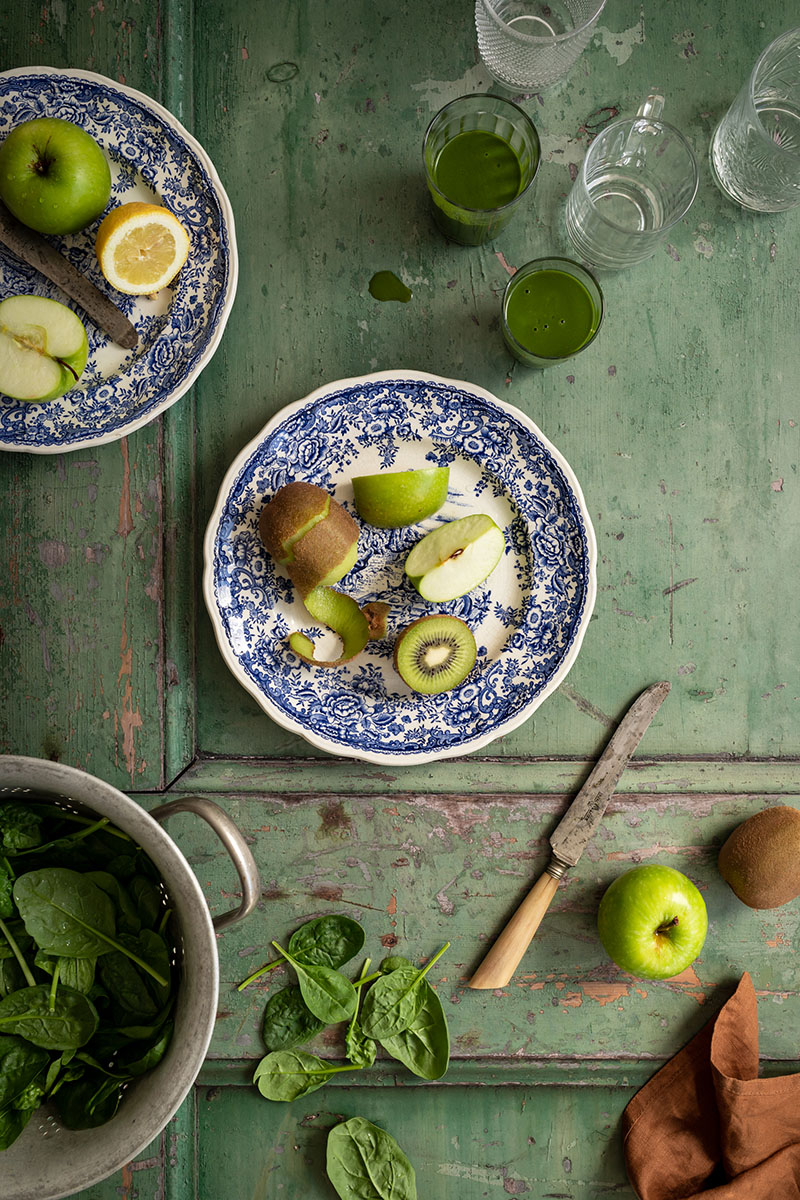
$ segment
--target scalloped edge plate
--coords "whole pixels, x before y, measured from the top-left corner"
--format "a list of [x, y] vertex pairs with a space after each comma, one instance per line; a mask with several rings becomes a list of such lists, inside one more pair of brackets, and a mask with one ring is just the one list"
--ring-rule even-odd
[[[223, 480], [205, 535], [203, 593], [222, 657], [231, 672], [276, 723], [326, 752], [380, 764], [407, 765], [425, 763], [477, 750], [522, 724], [565, 678], [577, 656], [596, 596], [596, 541], [581, 489], [567, 461], [524, 413], [476, 385], [415, 371], [388, 371], [333, 382], [284, 407], [237, 456]], [[452, 466], [446, 507], [423, 523], [401, 530], [379, 530], [362, 523], [357, 564], [337, 586], [363, 603], [377, 598], [391, 601], [390, 635], [425, 612], [449, 611], [470, 623], [479, 645], [477, 666], [461, 686], [433, 697], [414, 694], [393, 670], [390, 644], [372, 641], [352, 662], [331, 670], [303, 665], [285, 645], [290, 630], [315, 628], [289, 580], [275, 569], [257, 534], [258, 515], [263, 504], [281, 485], [297, 477], [326, 488], [355, 515], [351, 475], [446, 462]], [[402, 574], [409, 546], [440, 521], [485, 510], [506, 528], [506, 554], [490, 578], [467, 596], [443, 605], [426, 604]], [[314, 426], [336, 435], [322, 448]]]

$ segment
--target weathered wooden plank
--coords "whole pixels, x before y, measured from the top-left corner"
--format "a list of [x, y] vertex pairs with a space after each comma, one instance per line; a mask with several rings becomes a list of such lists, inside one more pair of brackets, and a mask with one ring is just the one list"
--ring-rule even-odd
[[[507, 987], [488, 994], [467, 989], [469, 975], [547, 859], [547, 835], [568, 803], [564, 796], [402, 796], [334, 797], [265, 795], [225, 797], [224, 804], [251, 844], [262, 873], [263, 901], [255, 914], [220, 937], [220, 1013], [210, 1053], [213, 1059], [260, 1057], [260, 1020], [267, 997], [286, 982], [285, 968], [277, 968], [240, 993], [235, 985], [272, 956], [269, 947], [306, 918], [326, 912], [345, 912], [362, 921], [367, 932], [366, 952], [374, 959], [395, 950], [423, 963], [447, 940], [452, 947], [431, 971], [451, 1023], [454, 1059], [486, 1061], [495, 1058], [669, 1058], [728, 996], [743, 970], [751, 971], [761, 1002], [761, 1053], [768, 1059], [793, 1061], [798, 1056], [794, 1031], [800, 1014], [793, 954], [800, 918], [797, 905], [757, 913], [740, 903], [716, 871], [720, 843], [740, 820], [763, 807], [764, 800], [744, 797], [616, 796], [598, 833], [576, 868], [568, 873], [516, 976]], [[667, 981], [634, 980], [609, 961], [597, 937], [595, 919], [602, 892], [624, 869], [646, 862], [663, 862], [687, 873], [701, 888], [709, 910], [710, 932], [699, 958], [683, 975]], [[193, 866], [214, 913], [230, 907], [238, 885], [224, 854], [201, 823], [182, 816], [169, 829]], [[337, 1032], [321, 1034], [318, 1044], [329, 1052], [339, 1046]]]
[[[373, 794], [526, 794], [575, 793], [589, 774], [593, 762], [561, 758], [501, 760], [472, 756], [416, 767], [377, 769], [354, 760], [326, 759], [323, 770], [317, 760], [212, 759], [198, 758], [174, 785], [180, 790], [231, 793], [260, 793], [278, 791], [295, 795], [320, 790], [324, 795]], [[800, 765], [796, 760], [755, 762], [751, 761], [674, 759], [656, 762], [644, 757], [635, 757], [624, 771], [616, 790], [620, 794], [670, 795], [680, 791], [683, 795], [796, 796], [800, 793]]]
[[627, 1184], [617, 1129], [618, 1116], [630, 1094], [605, 1088], [548, 1090], [495, 1088], [490, 1085], [470, 1089], [337, 1087], [285, 1105], [262, 1100], [255, 1089], [212, 1087], [199, 1093], [200, 1171], [206, 1195], [227, 1196], [234, 1176], [239, 1196], [328, 1198], [332, 1193], [324, 1171], [327, 1132], [340, 1121], [359, 1114], [390, 1131], [414, 1163], [420, 1197], [437, 1197], [456, 1194], [464, 1200], [503, 1194], [583, 1200], [609, 1195], [626, 1199], [635, 1195]]

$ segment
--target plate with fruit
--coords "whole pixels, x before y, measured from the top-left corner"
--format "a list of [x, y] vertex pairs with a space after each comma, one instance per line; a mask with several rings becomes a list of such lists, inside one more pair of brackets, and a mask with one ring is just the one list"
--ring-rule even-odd
[[[167, 110], [140, 92], [91, 72], [32, 67], [0, 72], [0, 426], [0, 449], [53, 454], [115, 441], [154, 419], [190, 388], [216, 351], [234, 300], [238, 269], [233, 215], [226, 193], [206, 152]], [[56, 304], [70, 310], [73, 320], [56, 310]], [[111, 310], [111, 333], [103, 321]]]
[[423, 763], [474, 751], [520, 725], [564, 679], [577, 655], [595, 603], [596, 541], [580, 487], [566, 460], [525, 414], [475, 385], [412, 371], [392, 371], [332, 383], [281, 410], [233, 462], [221, 487], [205, 536], [204, 596], [222, 655], [231, 672], [276, 722], [327, 752], [383, 764]]

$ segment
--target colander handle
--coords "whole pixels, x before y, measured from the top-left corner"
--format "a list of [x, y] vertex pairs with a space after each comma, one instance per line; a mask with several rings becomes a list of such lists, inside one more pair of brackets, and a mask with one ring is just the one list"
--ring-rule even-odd
[[183, 812], [193, 813], [206, 821], [217, 835], [230, 855], [239, 877], [242, 893], [242, 901], [238, 908], [214, 917], [213, 926], [218, 931], [228, 927], [250, 914], [256, 906], [261, 894], [261, 882], [258, 868], [252, 853], [239, 829], [229, 815], [216, 803], [200, 796], [188, 796], [167, 802], [150, 811], [150, 815], [158, 822], [165, 821], [175, 814]]

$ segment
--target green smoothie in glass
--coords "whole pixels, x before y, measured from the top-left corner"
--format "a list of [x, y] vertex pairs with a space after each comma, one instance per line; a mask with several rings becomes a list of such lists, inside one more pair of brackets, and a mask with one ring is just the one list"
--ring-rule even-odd
[[504, 294], [502, 312], [504, 338], [508, 347], [518, 360], [532, 366], [543, 367], [563, 362], [589, 345], [598, 332], [603, 317], [603, 298], [598, 283], [589, 272], [570, 260], [558, 258], [533, 260], [517, 271], [509, 281]]
[[448, 239], [464, 244], [478, 245], [494, 238], [508, 223], [532, 185], [538, 168], [540, 153], [538, 136], [532, 122], [519, 107], [499, 97], [477, 95], [462, 97], [450, 103], [435, 116], [426, 133], [423, 151], [427, 180], [437, 224]]

